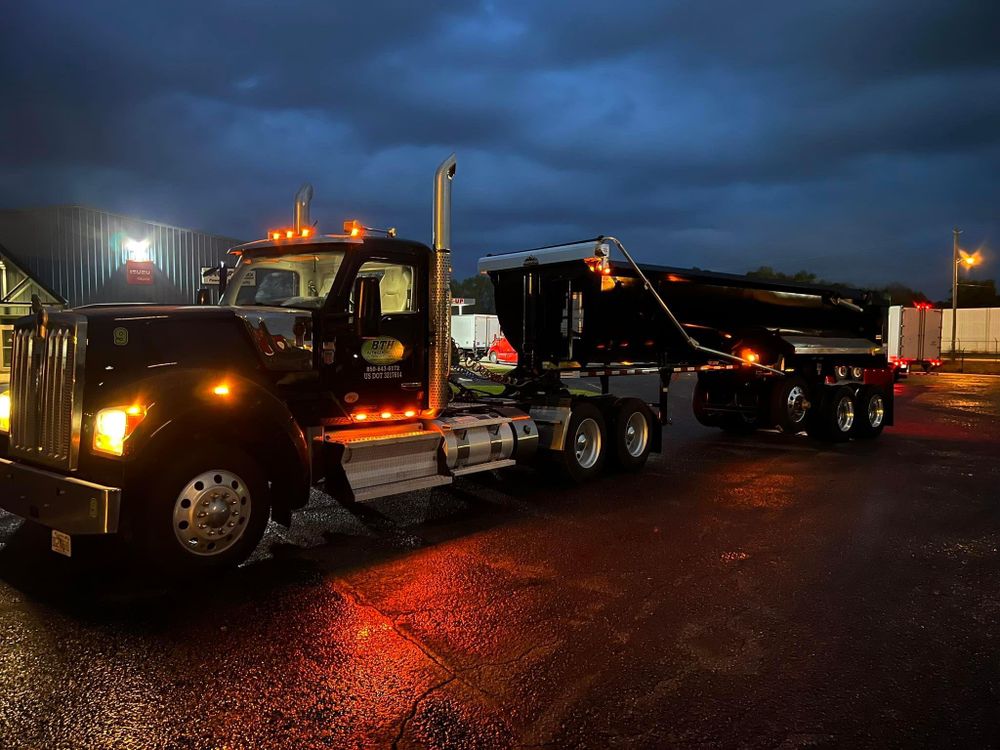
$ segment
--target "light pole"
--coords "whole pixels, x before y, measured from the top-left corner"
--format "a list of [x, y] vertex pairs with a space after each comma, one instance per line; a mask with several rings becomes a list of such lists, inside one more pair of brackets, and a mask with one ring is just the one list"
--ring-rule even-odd
[[959, 236], [963, 230], [956, 227], [953, 230], [953, 261], [952, 265], [953, 275], [952, 304], [953, 311], [952, 320], [951, 343], [951, 350], [952, 360], [956, 359], [957, 302], [958, 280], [958, 268], [960, 263], [959, 252]]
[[958, 267], [964, 267], [969, 271], [981, 262], [980, 252], [968, 253], [960, 249], [958, 239], [962, 231], [956, 227], [953, 231], [954, 238], [953, 243], [953, 258], [952, 325], [951, 347], [952, 359], [956, 359], [957, 299], [959, 283]]

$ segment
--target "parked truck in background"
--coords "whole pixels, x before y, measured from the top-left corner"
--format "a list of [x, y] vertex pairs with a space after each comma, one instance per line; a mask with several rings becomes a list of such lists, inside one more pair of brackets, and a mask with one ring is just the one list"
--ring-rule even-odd
[[912, 368], [920, 367], [924, 372], [928, 372], [942, 364], [941, 355], [941, 344], [943, 311], [934, 307], [928, 303], [917, 303], [913, 306], [891, 306], [888, 311], [887, 344], [887, 354], [889, 363], [894, 369], [894, 376], [897, 380], [907, 375]]
[[456, 346], [463, 355], [476, 359], [480, 359], [486, 356], [491, 345], [501, 334], [499, 320], [496, 315], [482, 314], [464, 314], [451, 316], [451, 336]]
[[[256, 547], [270, 518], [287, 526], [314, 487], [347, 504], [451, 483], [464, 475], [542, 461], [578, 483], [594, 480], [607, 466], [637, 471], [661, 445], [671, 379], [677, 372], [697, 372], [694, 413], [706, 425], [744, 432], [774, 426], [828, 440], [876, 437], [892, 420], [891, 374], [882, 346], [884, 303], [876, 295], [637, 264], [622, 243], [610, 236], [482, 258], [479, 264], [495, 285], [499, 319], [518, 357], [517, 367], [503, 376], [481, 368], [502, 387], [479, 391], [467, 377], [453, 377], [449, 277], [452, 156], [435, 173], [433, 241], [430, 246], [349, 222], [341, 234], [317, 234], [309, 221], [309, 190], [296, 198], [293, 226], [233, 249], [236, 269], [220, 275], [219, 306], [95, 306], [54, 312], [39, 304], [15, 324], [10, 389], [0, 394], [0, 508], [51, 528], [53, 550], [71, 554], [74, 535], [121, 534], [150, 562], [169, 571], [188, 571], [239, 563]], [[610, 393], [611, 377], [656, 373], [660, 394], [654, 403]], [[570, 379], [589, 376], [599, 379], [602, 392], [585, 395], [568, 387]]]

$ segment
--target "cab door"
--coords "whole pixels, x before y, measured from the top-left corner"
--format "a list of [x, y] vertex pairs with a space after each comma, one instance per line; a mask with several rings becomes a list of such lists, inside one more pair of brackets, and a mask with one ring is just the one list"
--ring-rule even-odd
[[[379, 251], [366, 249], [352, 254], [342, 271], [325, 312], [319, 360], [324, 389], [330, 391], [349, 415], [363, 414], [374, 421], [386, 412], [396, 419], [426, 408], [428, 315], [427, 306], [427, 257], [414, 251]], [[377, 279], [381, 313], [375, 323], [364, 330], [355, 307], [355, 290], [359, 278]]]

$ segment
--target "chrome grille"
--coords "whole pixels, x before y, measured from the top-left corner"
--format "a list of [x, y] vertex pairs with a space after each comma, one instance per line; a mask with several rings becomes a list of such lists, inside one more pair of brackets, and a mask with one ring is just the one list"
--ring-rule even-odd
[[10, 452], [13, 456], [64, 469], [75, 469], [78, 457], [82, 416], [82, 368], [86, 337], [84, 319], [71, 314], [51, 314], [44, 328], [44, 338], [40, 337], [37, 318], [23, 319], [16, 324], [13, 341], [10, 390], [11, 395]]

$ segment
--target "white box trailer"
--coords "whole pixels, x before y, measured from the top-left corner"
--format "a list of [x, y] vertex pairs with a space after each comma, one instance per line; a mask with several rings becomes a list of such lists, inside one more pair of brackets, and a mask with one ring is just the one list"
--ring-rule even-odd
[[928, 304], [919, 304], [913, 307], [901, 306], [890, 306], [888, 314], [887, 353], [889, 361], [895, 364], [897, 375], [904, 375], [914, 366], [921, 366], [925, 372], [941, 364], [942, 310], [933, 308]]
[[496, 315], [480, 314], [467, 314], [465, 315], [453, 315], [451, 319], [452, 331], [452, 337], [459, 349], [478, 358], [484, 355], [495, 338], [501, 335], [499, 320]]

